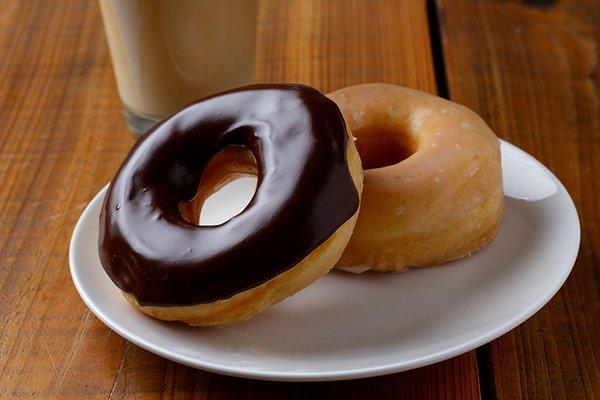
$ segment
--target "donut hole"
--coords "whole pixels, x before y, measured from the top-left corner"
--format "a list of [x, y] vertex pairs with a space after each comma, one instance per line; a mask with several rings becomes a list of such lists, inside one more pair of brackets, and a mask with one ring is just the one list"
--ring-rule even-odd
[[243, 148], [230, 146], [219, 153], [208, 163], [201, 178], [197, 194], [193, 199], [180, 205], [181, 216], [188, 222], [200, 226], [213, 226], [223, 224], [244, 211], [253, 198], [256, 191], [257, 183], [256, 171], [257, 167], [255, 159], [251, 152]]
[[373, 169], [380, 168], [396, 164], [406, 159], [416, 152], [417, 148], [416, 140], [409, 133], [385, 127], [368, 126], [354, 130], [353, 133], [357, 139], [355, 143], [361, 159], [363, 169]]
[[204, 202], [198, 218], [197, 225], [202, 226], [208, 226], [219, 225], [228, 221], [235, 216], [239, 215], [248, 205], [252, 199], [256, 191], [257, 177], [239, 177], [228, 183], [209, 196]]

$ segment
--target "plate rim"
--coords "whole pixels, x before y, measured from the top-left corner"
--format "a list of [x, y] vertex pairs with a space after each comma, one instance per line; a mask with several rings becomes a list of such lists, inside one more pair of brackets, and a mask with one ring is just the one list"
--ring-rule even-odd
[[250, 370], [202, 360], [195, 358], [174, 350], [169, 350], [159, 345], [154, 344], [135, 333], [123, 328], [109, 317], [103, 310], [94, 303], [79, 280], [75, 265], [75, 260], [77, 249], [75, 245], [82, 234], [84, 222], [92, 211], [92, 206], [107, 190], [108, 184], [103, 187], [89, 202], [79, 218], [72, 233], [69, 246], [69, 268], [72, 280], [79, 295], [86, 305], [103, 323], [120, 336], [144, 349], [167, 359], [192, 367], [215, 373], [237, 377], [261, 380], [299, 382], [331, 381], [364, 378], [395, 373], [413, 369], [439, 362], [458, 356], [488, 343], [515, 328], [531, 317], [552, 299], [564, 284], [572, 270], [580, 250], [581, 227], [577, 209], [568, 191], [556, 176], [536, 158], [518, 147], [500, 138], [501, 143], [524, 155], [534, 161], [546, 171], [559, 188], [558, 192], [564, 192], [568, 207], [573, 211], [576, 230], [575, 244], [569, 267], [565, 269], [557, 284], [542, 297], [496, 328], [475, 338], [455, 346], [423, 356], [376, 366], [342, 369], [323, 372], [297, 372], [265, 370]]

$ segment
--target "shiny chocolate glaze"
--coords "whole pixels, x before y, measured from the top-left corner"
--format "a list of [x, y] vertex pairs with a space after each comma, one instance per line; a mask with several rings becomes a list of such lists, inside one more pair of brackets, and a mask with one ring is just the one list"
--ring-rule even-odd
[[[105, 271], [119, 288], [133, 295], [141, 305], [166, 306], [194, 305], [227, 298], [265, 282], [295, 266], [329, 237], [358, 210], [359, 198], [348, 168], [346, 156], [347, 138], [346, 125], [337, 106], [317, 90], [301, 85], [252, 85], [203, 99], [166, 118], [141, 137], [132, 149], [109, 187], [100, 215], [99, 256]], [[215, 226], [198, 226], [186, 221], [180, 213], [179, 204], [195, 197], [204, 168], [214, 155], [229, 145], [244, 146], [253, 153], [258, 165], [258, 185], [255, 195], [245, 210], [225, 223]]]

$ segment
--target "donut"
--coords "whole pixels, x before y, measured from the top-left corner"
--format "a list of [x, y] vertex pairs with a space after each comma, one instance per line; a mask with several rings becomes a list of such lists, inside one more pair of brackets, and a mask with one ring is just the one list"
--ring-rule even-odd
[[[346, 246], [356, 222], [362, 188], [362, 171], [359, 157], [342, 114], [334, 102], [316, 90], [303, 85], [254, 85], [221, 93], [201, 100], [162, 120], [136, 142], [110, 184], [101, 209], [98, 250], [102, 267], [112, 281], [135, 308], [157, 319], [181, 321], [191, 325], [214, 325], [243, 321], [304, 288], [335, 265]], [[197, 221], [205, 194], [203, 172], [213, 158], [223, 166], [230, 163], [237, 173], [255, 173], [258, 177], [256, 192], [249, 204], [242, 212], [220, 225], [200, 226]]]
[[336, 267], [353, 272], [374, 271], [400, 271], [407, 268], [434, 265], [468, 256], [487, 245], [497, 233], [502, 219], [504, 205], [499, 140], [482, 119], [468, 108], [430, 94], [408, 88], [386, 84], [363, 84], [334, 91], [329, 96], [340, 107], [356, 140], [364, 171], [364, 187], [358, 221], [351, 239]]

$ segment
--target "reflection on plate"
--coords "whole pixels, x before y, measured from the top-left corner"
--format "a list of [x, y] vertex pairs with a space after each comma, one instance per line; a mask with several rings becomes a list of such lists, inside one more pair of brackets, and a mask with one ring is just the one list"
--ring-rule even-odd
[[[261, 379], [296, 381], [312, 381], [359, 378], [411, 369], [453, 357], [490, 341], [518, 325], [542, 307], [560, 288], [572, 268], [579, 246], [579, 222], [572, 200], [560, 182], [540, 163], [514, 146], [503, 141], [502, 148], [506, 212], [500, 232], [490, 246], [469, 258], [438, 267], [413, 269], [401, 274], [368, 273], [357, 275], [341, 272], [332, 272], [299, 293], [246, 322], [223, 327], [195, 328], [155, 320], [136, 311], [128, 305], [103, 271], [97, 256], [98, 215], [105, 188], [97, 195], [83, 213], [74, 231], [70, 251], [71, 272], [78, 291], [89, 308], [109, 327], [125, 338], [152, 352], [181, 363], [219, 373]], [[242, 208], [254, 189], [255, 180], [247, 179], [233, 183], [203, 208], [203, 222], [218, 223]]]
[[523, 157], [521, 152], [511, 150], [516, 148], [504, 141], [501, 143], [503, 183], [505, 196], [515, 199], [530, 201], [540, 201], [557, 193], [558, 187], [552, 174], [536, 160], [531, 157]]

